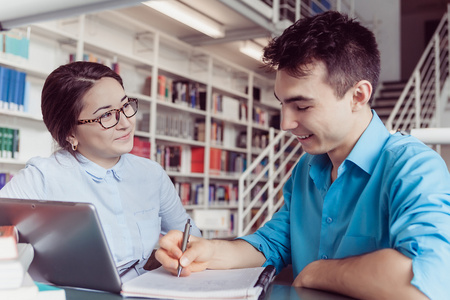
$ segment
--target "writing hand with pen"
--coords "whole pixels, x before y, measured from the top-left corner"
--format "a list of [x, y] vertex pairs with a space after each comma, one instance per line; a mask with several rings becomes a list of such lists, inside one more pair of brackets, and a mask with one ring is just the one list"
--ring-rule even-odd
[[204, 271], [208, 266], [208, 261], [210, 258], [205, 250], [209, 249], [209, 240], [190, 235], [189, 236], [190, 226], [191, 226], [188, 221], [184, 232], [173, 230], [168, 233], [162, 238], [160, 240], [159, 244], [160, 248], [155, 252], [155, 257], [163, 266], [167, 270], [177, 276], [189, 276], [193, 272]]
[[188, 276], [193, 272], [198, 272], [207, 269], [228, 269], [252, 267], [258, 267], [263, 265], [265, 261], [265, 256], [250, 244], [243, 240], [235, 240], [231, 241], [214, 239], [216, 240], [211, 240], [189, 235], [187, 231], [190, 224], [188, 223], [184, 232], [177, 230], [172, 230], [160, 239], [159, 244], [160, 248], [156, 251], [155, 257], [162, 265], [168, 271], [177, 276]]

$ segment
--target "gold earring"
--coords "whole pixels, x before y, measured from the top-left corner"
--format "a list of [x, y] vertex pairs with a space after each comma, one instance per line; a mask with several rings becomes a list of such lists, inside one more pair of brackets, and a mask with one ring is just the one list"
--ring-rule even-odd
[[71, 144], [72, 146], [72, 150], [75, 151], [77, 150], [77, 145]]

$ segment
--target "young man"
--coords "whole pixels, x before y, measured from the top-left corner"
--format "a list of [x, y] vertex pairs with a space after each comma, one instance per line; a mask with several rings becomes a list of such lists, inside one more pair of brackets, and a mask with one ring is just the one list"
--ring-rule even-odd
[[302, 157], [284, 187], [285, 204], [266, 225], [253, 234], [234, 241], [208, 240], [192, 237], [184, 255], [180, 249], [182, 232], [172, 231], [161, 239], [157, 257], [164, 267], [176, 275], [178, 259], [183, 267], [182, 276], [205, 269], [241, 268], [272, 264], [279, 270], [292, 263], [294, 274], [294, 286], [328, 290], [363, 299], [446, 299], [450, 291], [447, 280], [450, 268], [450, 176], [444, 162], [437, 153], [413, 137], [389, 133], [377, 115], [370, 107], [370, 101], [379, 76], [380, 60], [376, 42], [372, 33], [358, 23], [337, 12], [327, 12], [311, 18], [302, 19], [285, 30], [281, 36], [271, 41], [264, 51], [265, 63], [276, 68], [275, 95], [282, 107], [281, 128], [297, 136], [307, 154]]

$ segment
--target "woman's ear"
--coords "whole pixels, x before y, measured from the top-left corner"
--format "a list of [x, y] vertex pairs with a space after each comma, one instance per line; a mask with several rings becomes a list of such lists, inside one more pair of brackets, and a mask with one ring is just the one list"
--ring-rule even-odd
[[78, 141], [75, 135], [72, 134], [70, 135], [66, 138], [66, 141], [70, 143], [72, 146], [72, 150], [75, 151], [77, 150], [78, 145]]
[[353, 110], [359, 110], [367, 104], [370, 99], [373, 90], [370, 82], [366, 80], [361, 80], [354, 86], [353, 95]]

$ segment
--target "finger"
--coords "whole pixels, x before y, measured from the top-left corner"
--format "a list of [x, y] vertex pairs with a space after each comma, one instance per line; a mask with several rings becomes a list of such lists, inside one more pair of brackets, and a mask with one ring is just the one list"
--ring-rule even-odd
[[173, 257], [178, 259], [182, 254], [181, 247], [180, 249], [183, 236], [182, 232], [177, 230], [174, 230], [170, 231], [164, 236], [160, 238], [159, 243], [160, 248], [161, 248], [167, 251], [169, 255], [172, 255]]
[[179, 242], [182, 238], [182, 233], [179, 231], [170, 231], [164, 236], [160, 239], [159, 244], [159, 248], [155, 254], [155, 258], [162, 264], [164, 268], [172, 273], [176, 273], [178, 265], [178, 260], [182, 253], [181, 249], [179, 247]]
[[204, 245], [203, 239], [198, 239], [200, 238], [193, 237], [192, 241], [190, 241], [186, 250], [180, 258], [179, 261], [181, 265], [185, 268], [189, 267], [190, 270], [196, 272], [200, 270], [204, 270], [206, 267], [202, 266], [207, 264], [206, 263], [201, 256], [204, 255], [204, 249], [205, 243]]
[[168, 253], [165, 249], [159, 248], [155, 253], [155, 257], [157, 261], [159, 261], [166, 270], [172, 271], [176, 271], [176, 270], [178, 266], [178, 259], [174, 258], [170, 255]]

